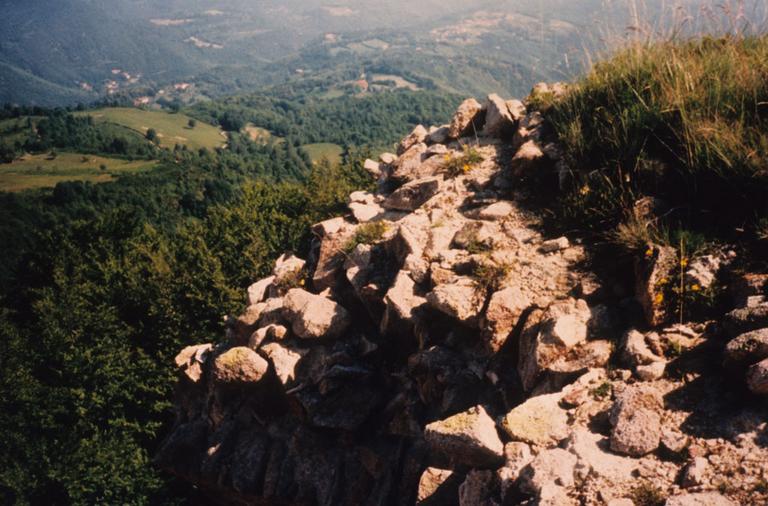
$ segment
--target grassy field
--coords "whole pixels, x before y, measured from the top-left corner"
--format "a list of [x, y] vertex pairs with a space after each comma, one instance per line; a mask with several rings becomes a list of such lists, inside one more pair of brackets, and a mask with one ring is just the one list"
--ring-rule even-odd
[[172, 147], [176, 144], [185, 144], [191, 149], [198, 149], [204, 147], [210, 149], [223, 146], [227, 140], [219, 128], [200, 122], [193, 129], [188, 126], [189, 117], [181, 113], [174, 114], [161, 111], [149, 111], [132, 108], [106, 108], [90, 111], [81, 114], [93, 116], [94, 120], [118, 125], [132, 130], [144, 135], [150, 127], [157, 131], [161, 146]]
[[309, 154], [309, 155], [314, 164], [325, 158], [327, 159], [333, 164], [338, 164], [341, 160], [341, 155], [343, 151], [342, 147], [336, 144], [328, 143], [319, 143], [315, 144], [308, 144], [301, 147]]
[[[48, 154], [28, 155], [23, 159], [9, 164], [0, 164], [0, 191], [9, 192], [15, 192], [37, 188], [54, 187], [58, 182], [78, 180], [99, 183], [113, 181], [115, 177], [121, 174], [150, 170], [156, 166], [156, 162], [143, 160], [139, 161], [129, 161], [104, 157], [71, 153], [60, 153], [52, 160]], [[107, 168], [102, 169], [102, 165]]]

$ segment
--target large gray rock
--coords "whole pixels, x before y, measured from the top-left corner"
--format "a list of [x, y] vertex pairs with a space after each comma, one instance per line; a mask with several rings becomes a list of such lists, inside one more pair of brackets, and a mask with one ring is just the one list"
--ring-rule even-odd
[[549, 394], [530, 398], [525, 402], [512, 410], [505, 416], [502, 422], [502, 427], [513, 441], [520, 441], [543, 447], [553, 447], [568, 436], [568, 417], [566, 412], [560, 407], [559, 403], [561, 398], [561, 394]]
[[438, 193], [441, 184], [442, 178], [438, 177], [428, 177], [428, 178], [416, 180], [406, 184], [401, 187], [394, 192], [383, 202], [382, 206], [386, 209], [405, 211], [414, 211], [420, 207]]
[[641, 457], [655, 450], [660, 444], [662, 432], [660, 412], [663, 408], [663, 403], [658, 392], [649, 386], [639, 384], [627, 387], [624, 391], [618, 394], [610, 413], [610, 419], [612, 427], [610, 439], [612, 451], [635, 457]]
[[482, 406], [476, 406], [468, 410], [445, 419], [428, 424], [425, 429], [425, 438], [435, 452], [445, 457], [454, 465], [464, 465], [476, 467], [496, 466], [502, 461], [504, 445], [499, 438], [494, 422]]
[[312, 294], [302, 289], [290, 289], [286, 295], [283, 302], [287, 318], [291, 323], [294, 334], [303, 339], [334, 338], [340, 337], [349, 326], [351, 318], [346, 309], [333, 301], [324, 297]]
[[740, 367], [750, 365], [758, 362], [764, 359], [768, 358], [768, 328], [764, 328], [757, 330], [747, 332], [731, 340], [726, 346], [724, 359], [726, 366], [733, 367]]
[[[469, 133], [473, 133], [473, 130], [478, 133], [482, 129], [482, 125], [478, 124], [477, 119], [482, 110], [482, 106], [475, 98], [471, 98], [464, 101], [459, 107], [453, 117], [450, 125], [448, 134], [450, 138], [459, 138]], [[472, 123], [475, 119], [475, 124]]]
[[255, 352], [249, 348], [245, 347], [235, 347], [217, 356], [213, 363], [212, 374], [214, 381], [220, 384], [238, 385], [258, 382], [264, 377], [268, 370], [269, 366], [267, 362]]

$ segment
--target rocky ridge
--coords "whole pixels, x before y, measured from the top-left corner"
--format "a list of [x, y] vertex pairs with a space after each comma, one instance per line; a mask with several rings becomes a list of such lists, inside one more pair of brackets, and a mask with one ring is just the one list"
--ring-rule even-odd
[[[246, 312], [230, 321], [223, 342], [189, 347], [178, 355], [177, 421], [156, 457], [156, 464], [195, 484], [212, 504], [451, 504], [628, 505], [759, 504], [768, 499], [768, 416], [762, 394], [768, 393], [768, 275], [740, 276], [733, 311], [718, 322], [671, 325], [657, 294], [660, 283], [678, 263], [673, 251], [653, 244], [637, 263], [634, 292], [589, 270], [591, 249], [574, 238], [544, 236], [539, 215], [528, 207], [523, 179], [542, 173], [563, 183], [570, 174], [540, 112], [526, 110], [525, 103], [492, 95], [482, 104], [471, 98], [461, 104], [449, 125], [416, 128], [390, 153], [364, 166], [379, 183], [376, 193], [356, 192], [349, 197], [349, 214], [313, 226], [317, 239], [307, 261], [286, 254], [277, 261], [273, 275], [250, 286]], [[702, 284], [722, 274], [728, 261], [702, 258], [693, 260], [688, 273]], [[538, 85], [534, 93], [565, 93], [563, 86]]]

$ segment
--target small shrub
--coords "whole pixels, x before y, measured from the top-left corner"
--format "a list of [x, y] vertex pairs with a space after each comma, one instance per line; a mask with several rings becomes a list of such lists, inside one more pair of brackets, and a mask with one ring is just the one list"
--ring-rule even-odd
[[474, 266], [472, 274], [475, 283], [476, 291], [481, 295], [486, 296], [499, 290], [508, 276], [511, 268], [508, 264], [499, 264], [488, 262], [483, 262]]
[[613, 391], [612, 383], [607, 381], [593, 389], [589, 392], [595, 400], [601, 400], [611, 396]]
[[444, 166], [444, 170], [449, 177], [454, 178], [470, 172], [478, 164], [484, 160], [482, 156], [474, 147], [465, 146], [462, 155], [452, 158], [448, 154], [446, 157], [446, 162]]
[[466, 247], [466, 251], [473, 255], [478, 254], [487, 253], [493, 250], [492, 246], [485, 242], [478, 239], [476, 235], [467, 242]]
[[663, 506], [666, 501], [666, 496], [661, 489], [648, 482], [644, 482], [633, 489], [630, 496], [636, 506]]
[[388, 225], [382, 221], [376, 221], [363, 224], [358, 227], [354, 235], [343, 247], [343, 252], [347, 255], [351, 254], [359, 244], [372, 244], [381, 240], [388, 229]]

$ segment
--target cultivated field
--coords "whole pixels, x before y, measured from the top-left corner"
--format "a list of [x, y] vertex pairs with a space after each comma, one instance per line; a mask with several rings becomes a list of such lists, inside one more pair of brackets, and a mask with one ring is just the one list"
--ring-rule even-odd
[[15, 192], [37, 188], [54, 187], [58, 182], [78, 180], [99, 183], [113, 181], [115, 177], [122, 174], [139, 172], [153, 169], [156, 165], [156, 161], [129, 161], [118, 159], [72, 153], [59, 153], [54, 159], [48, 154], [28, 155], [9, 164], [0, 164], [0, 191], [9, 192]]
[[189, 128], [188, 123], [190, 118], [184, 114], [159, 111], [150, 111], [133, 108], [106, 108], [90, 111], [81, 114], [92, 116], [95, 121], [101, 121], [118, 125], [135, 131], [144, 135], [150, 127], [157, 131], [161, 146], [171, 148], [176, 144], [185, 144], [191, 149], [198, 149], [204, 147], [210, 149], [223, 146], [227, 140], [222, 131], [218, 128], [198, 121], [194, 128]]

